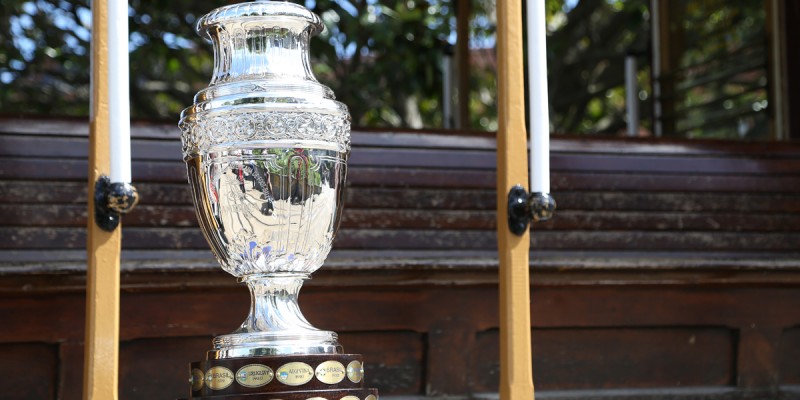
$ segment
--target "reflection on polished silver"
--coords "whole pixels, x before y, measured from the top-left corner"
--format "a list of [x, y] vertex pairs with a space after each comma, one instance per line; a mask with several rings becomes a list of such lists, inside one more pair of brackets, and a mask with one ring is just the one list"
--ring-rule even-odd
[[108, 192], [106, 196], [107, 204], [108, 208], [120, 214], [125, 214], [130, 212], [139, 202], [139, 195], [137, 189], [131, 183], [121, 182], [115, 182], [110, 184]]
[[507, 207], [508, 227], [509, 231], [519, 236], [523, 235], [527, 230], [531, 222], [545, 221], [551, 219], [556, 209], [556, 203], [554, 198], [548, 193], [535, 192], [529, 195], [523, 186], [519, 185], [515, 185], [509, 190]]
[[201, 228], [222, 268], [247, 285], [251, 293], [250, 313], [236, 332], [214, 338], [214, 349], [207, 355], [211, 359], [287, 354], [341, 353], [336, 333], [314, 328], [301, 313], [297, 301], [302, 282], [322, 265], [329, 252], [340, 220], [347, 162], [350, 146], [350, 119], [346, 106], [336, 101], [331, 90], [317, 82], [311, 71], [308, 53], [310, 36], [323, 30], [320, 19], [302, 6], [283, 2], [257, 1], [217, 8], [198, 21], [198, 34], [211, 40], [215, 53], [214, 71], [210, 86], [196, 94], [194, 104], [183, 111], [179, 125], [182, 131], [183, 155]]
[[119, 225], [121, 216], [130, 212], [138, 204], [139, 196], [137, 189], [132, 184], [123, 182], [111, 182], [109, 176], [101, 175], [95, 182], [94, 198], [95, 218], [96, 224], [102, 229], [108, 232], [113, 232]]
[[531, 193], [528, 201], [532, 219], [536, 222], [542, 221], [546, 221], [552, 218], [557, 206], [555, 199], [548, 193], [536, 192], [535, 193]]

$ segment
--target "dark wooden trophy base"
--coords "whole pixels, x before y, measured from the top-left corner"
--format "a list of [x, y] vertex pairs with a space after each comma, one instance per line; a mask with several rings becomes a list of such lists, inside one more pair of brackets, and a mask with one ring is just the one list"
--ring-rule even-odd
[[197, 400], [377, 400], [378, 394], [376, 389], [364, 389], [363, 384], [363, 363], [360, 355], [344, 354], [315, 354], [313, 355], [290, 355], [234, 358], [218, 360], [207, 360], [191, 364], [191, 394], [189, 399]]

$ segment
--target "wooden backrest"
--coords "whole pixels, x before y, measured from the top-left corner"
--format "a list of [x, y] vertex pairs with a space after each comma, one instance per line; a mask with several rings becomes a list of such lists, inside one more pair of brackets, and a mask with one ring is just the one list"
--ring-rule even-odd
[[[553, 221], [534, 226], [533, 251], [595, 251], [621, 253], [654, 252], [710, 252], [771, 254], [800, 252], [800, 144], [555, 137], [552, 141], [552, 191], [560, 206]], [[366, 251], [490, 251], [495, 248], [495, 166], [494, 139], [489, 136], [462, 134], [354, 131], [343, 223], [335, 242], [335, 249]], [[1, 259], [46, 257], [44, 251], [82, 250], [85, 246], [87, 147], [86, 124], [66, 121], [0, 120], [0, 237]], [[136, 210], [124, 219], [123, 248], [132, 251], [208, 249], [196, 223], [181, 155], [177, 128], [169, 125], [134, 126], [133, 131], [133, 178], [143, 200]]]

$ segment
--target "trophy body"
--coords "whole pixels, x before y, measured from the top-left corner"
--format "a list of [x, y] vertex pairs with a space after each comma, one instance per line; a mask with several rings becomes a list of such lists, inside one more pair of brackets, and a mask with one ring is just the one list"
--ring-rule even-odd
[[[232, 333], [216, 337], [205, 361], [193, 364], [192, 393], [195, 398], [258, 393], [281, 394], [282, 398], [306, 398], [308, 390], [340, 390], [334, 394], [314, 393], [321, 399], [375, 398], [376, 391], [360, 388], [363, 369], [359, 356], [343, 354], [335, 333], [314, 328], [301, 313], [296, 299], [303, 281], [324, 264], [340, 220], [350, 144], [350, 119], [346, 106], [336, 101], [331, 90], [316, 81], [311, 71], [308, 51], [310, 37], [322, 30], [320, 18], [302, 6], [281, 2], [258, 1], [221, 7], [198, 20], [197, 31], [214, 45], [214, 72], [210, 85], [195, 96], [195, 103], [181, 114], [183, 155], [201, 228], [222, 268], [248, 286], [251, 293], [251, 310], [242, 325]], [[259, 381], [247, 382], [247, 376], [263, 378]], [[293, 387], [305, 391], [285, 392]]]
[[266, 355], [336, 353], [340, 351], [335, 333], [316, 329], [304, 318], [297, 304], [297, 296], [303, 281], [322, 265], [329, 252], [341, 212], [341, 197], [346, 171], [346, 152], [303, 141], [293, 141], [289, 143], [262, 141], [253, 147], [220, 149], [189, 158], [187, 162], [193, 196], [203, 231], [223, 269], [246, 283], [251, 293], [251, 309], [246, 319], [234, 333], [215, 338], [212, 357], [219, 358]]

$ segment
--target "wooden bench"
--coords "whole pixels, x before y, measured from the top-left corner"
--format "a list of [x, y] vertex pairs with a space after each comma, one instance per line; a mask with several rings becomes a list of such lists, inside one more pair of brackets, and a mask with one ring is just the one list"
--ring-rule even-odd
[[[737, 398], [746, 395], [797, 394], [800, 383], [800, 165], [800, 144], [553, 137], [553, 193], [560, 206], [554, 221], [535, 225], [532, 237], [534, 369], [536, 387], [551, 398], [615, 398], [623, 394], [643, 398]], [[494, 141], [491, 135], [472, 133], [354, 131], [345, 213], [330, 259], [303, 291], [303, 310], [315, 325], [340, 332], [345, 349], [366, 354], [369, 381], [387, 395], [477, 395], [497, 391], [497, 323]], [[18, 364], [31, 366], [12, 373], [21, 382], [46, 382], [27, 398], [74, 398], [80, 391], [80, 364], [65, 362], [81, 354], [85, 258], [87, 125], [73, 120], [0, 120], [0, 299], [0, 350]], [[246, 292], [218, 268], [196, 224], [181, 156], [177, 129], [169, 125], [136, 125], [133, 130], [133, 177], [142, 196], [141, 205], [123, 221], [122, 398], [167, 398], [184, 394], [184, 365], [207, 351], [210, 336], [231, 331], [245, 315]]]

